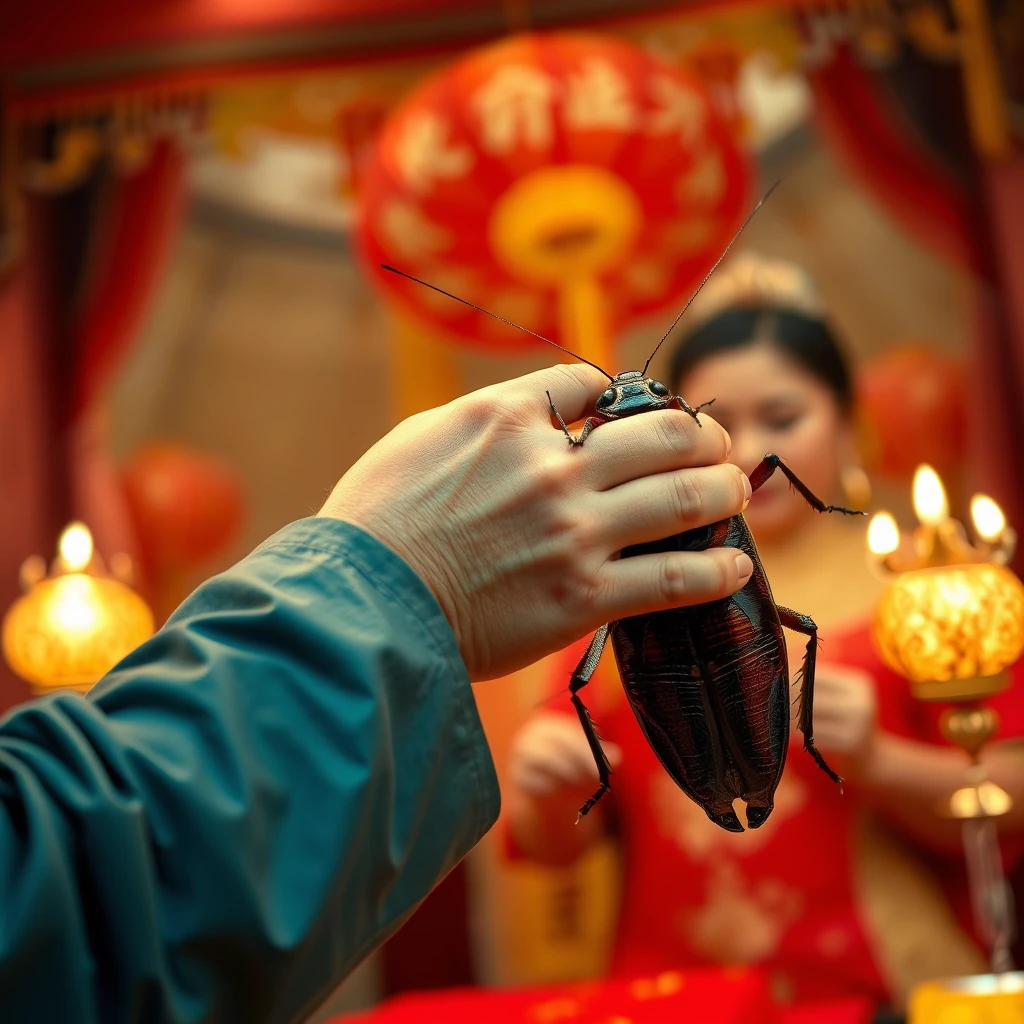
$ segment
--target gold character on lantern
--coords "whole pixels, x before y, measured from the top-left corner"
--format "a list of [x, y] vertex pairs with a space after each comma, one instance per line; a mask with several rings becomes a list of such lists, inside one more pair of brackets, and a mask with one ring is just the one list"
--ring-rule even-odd
[[678, 133], [685, 148], [693, 147], [703, 137], [705, 126], [706, 102], [693, 88], [665, 75], [657, 74], [650, 79], [650, 92], [658, 107], [649, 117], [648, 132], [653, 135]]
[[676, 188], [676, 198], [682, 206], [696, 205], [707, 208], [714, 205], [721, 199], [726, 190], [726, 177], [720, 152], [712, 150], [700, 155], [693, 168], [679, 178]]
[[385, 203], [380, 209], [377, 226], [380, 237], [389, 251], [399, 257], [410, 262], [417, 262], [440, 253], [447, 249], [452, 239], [451, 232], [429, 220], [414, 204], [398, 199], [393, 199]]
[[504, 67], [493, 75], [473, 96], [471, 103], [481, 122], [481, 147], [493, 155], [505, 156], [520, 145], [532, 149], [548, 149], [552, 143], [554, 131], [551, 107], [555, 89], [552, 79], [542, 71], [526, 65], [519, 64]]
[[472, 168], [474, 161], [472, 150], [466, 145], [449, 146], [448, 142], [449, 126], [447, 119], [433, 112], [417, 112], [407, 118], [401, 128], [394, 147], [394, 158], [400, 173], [407, 185], [416, 192], [423, 193], [430, 191], [437, 179], [456, 179], [464, 177]]
[[567, 126], [574, 129], [614, 129], [629, 131], [636, 125], [637, 113], [626, 78], [607, 61], [599, 58], [584, 60], [581, 70], [569, 77], [564, 117]]

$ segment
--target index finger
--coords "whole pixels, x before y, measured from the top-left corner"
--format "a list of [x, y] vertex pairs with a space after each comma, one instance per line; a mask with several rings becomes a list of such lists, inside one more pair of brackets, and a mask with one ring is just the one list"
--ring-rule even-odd
[[545, 392], [549, 393], [552, 401], [567, 424], [571, 423], [593, 412], [595, 403], [600, 394], [608, 387], [609, 378], [595, 368], [585, 364], [574, 363], [555, 365], [519, 378], [509, 384], [526, 408], [536, 411], [537, 418], [547, 423], [551, 418], [551, 410]]

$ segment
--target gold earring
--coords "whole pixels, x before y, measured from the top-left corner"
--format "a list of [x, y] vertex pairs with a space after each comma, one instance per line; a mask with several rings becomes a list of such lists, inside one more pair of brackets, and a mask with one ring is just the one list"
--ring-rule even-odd
[[871, 505], [872, 489], [870, 479], [864, 469], [858, 465], [851, 465], [846, 467], [841, 471], [840, 482], [847, 506], [859, 511], [865, 510]]

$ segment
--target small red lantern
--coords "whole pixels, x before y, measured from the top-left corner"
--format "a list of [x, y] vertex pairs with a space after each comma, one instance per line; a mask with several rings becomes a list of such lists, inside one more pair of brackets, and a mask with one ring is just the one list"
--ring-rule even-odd
[[235, 472], [218, 458], [173, 443], [154, 443], [139, 449], [121, 469], [126, 496], [137, 530], [143, 562], [149, 573], [157, 575], [194, 566], [215, 555], [234, 539], [242, 523], [244, 508], [243, 488]]
[[359, 236], [366, 263], [385, 291], [421, 319], [472, 345], [508, 351], [536, 345], [536, 341], [469, 308], [380, 269], [386, 262], [602, 362], [611, 330], [679, 301], [699, 280], [732, 235], [745, 211], [750, 175], [746, 158], [700, 82], [627, 43], [592, 34], [521, 35], [472, 53], [423, 84], [394, 111], [382, 131], [362, 189]]
[[909, 478], [919, 464], [928, 463], [941, 473], [953, 473], [964, 456], [967, 424], [966, 393], [966, 369], [961, 359], [938, 351], [923, 342], [912, 342], [892, 349], [864, 364], [858, 375], [859, 414], [862, 446], [868, 472], [894, 479]]

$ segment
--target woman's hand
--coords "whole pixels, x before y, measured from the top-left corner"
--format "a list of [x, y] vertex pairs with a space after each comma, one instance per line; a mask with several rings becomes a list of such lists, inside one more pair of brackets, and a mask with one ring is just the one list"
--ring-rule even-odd
[[[595, 806], [588, 815], [577, 822], [578, 810], [594, 793], [599, 784], [598, 772], [591, 750], [578, 720], [563, 714], [543, 712], [535, 715], [523, 726], [513, 741], [509, 767], [509, 782], [505, 802], [512, 835], [521, 852], [538, 861], [551, 865], [564, 865], [572, 862], [603, 833], [605, 824], [603, 803]], [[620, 764], [622, 756], [620, 748], [614, 742], [601, 742], [613, 770]]]
[[[523, 793], [533, 798], [582, 803], [591, 796], [600, 783], [594, 757], [578, 720], [561, 714], [542, 713], [536, 715], [525, 724], [513, 741], [509, 770], [509, 781]], [[621, 761], [621, 749], [613, 743], [601, 741], [613, 771]]]
[[869, 674], [861, 670], [841, 665], [819, 662], [816, 667], [814, 693], [813, 724], [815, 745], [826, 758], [831, 754], [837, 763], [832, 766], [845, 777], [855, 780], [861, 777], [869, 766], [877, 738], [877, 701], [874, 681]]
[[617, 558], [624, 547], [660, 539], [740, 513], [750, 495], [750, 483], [738, 468], [727, 463], [729, 437], [713, 420], [670, 409], [601, 424], [581, 447], [574, 447], [552, 420], [547, 391], [567, 423], [586, 415], [609, 382], [592, 367], [576, 364], [558, 366], [482, 390], [402, 422], [346, 473], [320, 512], [362, 527], [401, 556], [432, 590], [451, 626], [472, 680], [502, 676], [565, 647], [606, 622], [626, 616], [704, 602], [733, 594], [753, 572], [749, 557], [731, 548]]

